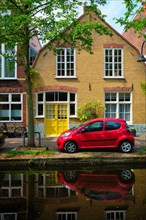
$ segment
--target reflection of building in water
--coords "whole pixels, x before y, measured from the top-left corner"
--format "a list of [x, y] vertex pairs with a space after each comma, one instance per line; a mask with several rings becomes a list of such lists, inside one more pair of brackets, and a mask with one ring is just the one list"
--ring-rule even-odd
[[71, 190], [69, 188], [65, 188], [63, 185], [58, 185], [57, 173], [55, 172], [51, 172], [51, 171], [46, 174], [38, 174], [36, 178], [37, 178], [38, 185], [37, 186], [36, 196], [40, 198], [51, 199], [55, 199], [60, 198], [58, 199], [65, 198], [71, 198], [76, 197], [76, 192]]
[[[51, 171], [44, 173], [41, 172], [37, 174], [34, 173], [30, 175], [24, 174], [0, 174], [0, 220], [26, 220], [30, 219], [41, 220], [97, 220], [130, 220], [145, 219], [146, 213], [145, 205], [146, 189], [142, 186], [146, 185], [146, 170], [134, 170], [135, 179], [132, 183], [128, 182], [126, 184], [132, 187], [128, 188], [124, 182], [122, 185], [120, 176], [115, 176], [117, 181], [110, 184], [110, 175], [113, 174], [113, 171], [102, 173], [102, 175], [97, 172], [91, 173], [93, 172], [80, 173], [80, 176], [76, 176], [74, 172], [68, 172], [69, 176], [65, 175], [66, 179], [59, 179], [57, 171]], [[123, 185], [127, 189], [124, 199], [116, 199], [115, 197], [119, 196], [118, 192]], [[100, 186], [100, 194], [99, 191], [95, 194], [95, 190], [89, 190], [89, 186], [91, 187]], [[109, 188], [113, 189], [113, 193], [109, 192]], [[80, 182], [80, 178], [84, 178], [84, 181]], [[104, 181], [106, 177], [108, 181]], [[86, 188], [88, 183], [88, 191]], [[105, 192], [103, 197], [102, 192]], [[114, 197], [114, 200], [109, 200]], [[76, 187], [78, 190], [74, 191]], [[105, 195], [107, 196], [105, 200]], [[123, 174], [127, 174], [127, 172]]]
[[[141, 187], [138, 195], [139, 199], [137, 200], [137, 204], [139, 204], [139, 209], [138, 211], [135, 205], [136, 203], [135, 198], [137, 198], [135, 194], [136, 189], [134, 183], [130, 185], [133, 186], [127, 190], [125, 199], [121, 200], [120, 199], [112, 201], [108, 200], [104, 201], [92, 199], [78, 192], [74, 193], [71, 189], [71, 185], [75, 185], [76, 180], [69, 183], [71, 184], [63, 186], [63, 184], [57, 180], [57, 176], [56, 172], [49, 172], [49, 173], [37, 176], [38, 185], [36, 186], [37, 191], [36, 195], [37, 195], [35, 202], [36, 202], [35, 207], [36, 205], [39, 215], [39, 219], [64, 220], [98, 220], [96, 219], [105, 220], [118, 220], [116, 219], [125, 220], [130, 220], [128, 219], [136, 220], [140, 217], [144, 218], [146, 216], [146, 212], [143, 208], [143, 204], [140, 198], [142, 198], [144, 192]], [[114, 191], [118, 189], [117, 183], [120, 184], [118, 181], [115, 185], [112, 185]], [[137, 172], [137, 177], [140, 182], [141, 178], [140, 172]], [[90, 182], [91, 178], [92, 177], [88, 178], [88, 182]], [[107, 182], [107, 185], [110, 185], [110, 182]], [[104, 179], [99, 179], [104, 182]], [[146, 176], [146, 171], [144, 171], [144, 172]], [[86, 190], [84, 189], [82, 192]], [[146, 194], [146, 188], [145, 191]]]
[[20, 220], [26, 219], [26, 192], [24, 186], [24, 184], [25, 178], [23, 174], [17, 174], [0, 174], [1, 179], [0, 188], [0, 219], [3, 220], [13, 220], [22, 219]]

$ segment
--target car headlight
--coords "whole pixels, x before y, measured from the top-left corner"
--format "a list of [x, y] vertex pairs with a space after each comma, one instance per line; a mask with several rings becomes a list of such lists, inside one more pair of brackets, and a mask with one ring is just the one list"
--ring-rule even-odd
[[61, 135], [62, 137], [66, 137], [70, 135], [71, 132], [66, 132]]

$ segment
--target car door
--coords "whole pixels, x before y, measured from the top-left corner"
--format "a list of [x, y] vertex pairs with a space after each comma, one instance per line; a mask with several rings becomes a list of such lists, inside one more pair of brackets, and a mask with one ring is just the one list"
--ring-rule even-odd
[[105, 122], [105, 127], [103, 132], [104, 134], [103, 133], [105, 140], [104, 138], [104, 142], [105, 146], [110, 147], [116, 147], [116, 144], [118, 139], [122, 134], [122, 130], [121, 123], [119, 122], [114, 121], [110, 120], [106, 121]]
[[83, 148], [87, 148], [85, 147], [91, 148], [100, 147], [98, 146], [103, 146], [104, 142], [103, 128], [104, 126], [102, 125], [104, 125], [103, 121], [95, 121], [93, 122], [92, 122], [86, 125], [79, 131], [78, 135], [78, 139], [80, 142], [80, 146]]

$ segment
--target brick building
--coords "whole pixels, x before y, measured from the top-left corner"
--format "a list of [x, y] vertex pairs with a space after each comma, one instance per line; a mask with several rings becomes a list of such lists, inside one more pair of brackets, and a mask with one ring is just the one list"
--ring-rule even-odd
[[[139, 50], [134, 46], [121, 35], [111, 27], [108, 23], [101, 21], [105, 25], [109, 27], [113, 33], [112, 37], [103, 35], [101, 36], [94, 32], [93, 33], [93, 55], [85, 51], [78, 52], [76, 48], [67, 47], [63, 47], [57, 55], [48, 49], [48, 44], [41, 49], [35, 61], [34, 66], [38, 73], [38, 77], [34, 83], [34, 98], [36, 102], [34, 107], [35, 111], [35, 122], [36, 130], [47, 136], [57, 135], [64, 130], [79, 122], [77, 119], [77, 109], [83, 104], [87, 102], [100, 100], [105, 107], [105, 112], [101, 112], [100, 116], [109, 117], [120, 117], [125, 119], [129, 125], [134, 125], [137, 131], [139, 133], [146, 123], [146, 102], [145, 97], [140, 87], [141, 82], [145, 81], [145, 65], [142, 63], [136, 63], [139, 56]], [[90, 16], [85, 13], [79, 18], [79, 22], [94, 18], [95, 14], [91, 13]]]
[[[26, 107], [26, 96], [25, 79], [25, 75], [23, 66], [17, 65], [17, 63], [13, 64], [13, 68], [9, 68], [8, 64], [9, 60], [5, 57], [1, 55], [0, 56], [0, 123], [4, 123], [4, 122], [8, 123], [8, 127], [12, 126], [13, 122], [15, 122], [19, 125], [20, 124], [24, 126], [26, 126], [27, 122], [27, 119], [26, 114], [27, 116]], [[40, 43], [37, 37], [34, 37], [30, 42], [30, 65], [32, 64], [38, 51], [41, 47]], [[2, 53], [10, 53], [12, 52], [7, 49], [5, 44], [1, 44], [0, 46]], [[18, 59], [19, 62], [19, 56], [17, 59]], [[17, 52], [17, 48], [15, 48], [16, 50]]]
[[[140, 37], [138, 33], [135, 32], [133, 28], [128, 29], [127, 31], [122, 34], [125, 38], [133, 44], [139, 51], [140, 52], [141, 52], [141, 48], [143, 43], [145, 39], [146, 38], [142, 37], [145, 35], [145, 31], [146, 31], [145, 27], [143, 27], [143, 36], [142, 36]], [[146, 18], [146, 3], [143, 2], [142, 5], [143, 10], [140, 14], [136, 14], [133, 18], [132, 20], [135, 20], [142, 19]], [[143, 54], [146, 55], [146, 50], [144, 46], [143, 50]]]

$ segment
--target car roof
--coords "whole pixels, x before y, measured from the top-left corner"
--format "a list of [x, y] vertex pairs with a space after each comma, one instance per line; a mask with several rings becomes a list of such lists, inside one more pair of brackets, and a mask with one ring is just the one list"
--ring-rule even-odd
[[121, 122], [125, 122], [125, 120], [120, 118], [96, 118], [89, 121], [94, 121], [92, 122], [97, 121], [101, 121], [99, 120], [104, 121], [114, 121]]

